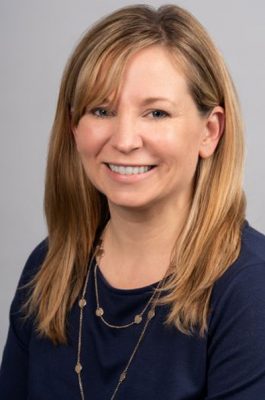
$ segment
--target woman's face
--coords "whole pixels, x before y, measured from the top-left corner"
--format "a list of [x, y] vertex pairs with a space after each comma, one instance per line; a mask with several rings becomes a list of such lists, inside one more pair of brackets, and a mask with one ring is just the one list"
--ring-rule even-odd
[[193, 180], [199, 156], [208, 157], [215, 149], [208, 143], [213, 133], [213, 126], [220, 123], [217, 117], [213, 116], [207, 118], [200, 115], [188, 90], [185, 76], [176, 68], [165, 48], [154, 46], [143, 50], [132, 56], [126, 67], [122, 80], [117, 103], [115, 107], [110, 105], [110, 99], [94, 108], [88, 110], [73, 130], [77, 148], [87, 175], [90, 180], [97, 189], [106, 195], [110, 205], [131, 208], [141, 208], [152, 207], [160, 203], [170, 206], [184, 206], [189, 202], [192, 191]]

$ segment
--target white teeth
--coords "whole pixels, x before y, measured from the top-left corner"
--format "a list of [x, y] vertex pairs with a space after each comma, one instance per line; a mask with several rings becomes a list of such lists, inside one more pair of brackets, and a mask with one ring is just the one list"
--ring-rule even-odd
[[140, 174], [148, 172], [152, 167], [150, 166], [133, 167], [131, 166], [120, 166], [113, 164], [108, 164], [111, 170], [117, 173], [124, 175], [129, 175]]

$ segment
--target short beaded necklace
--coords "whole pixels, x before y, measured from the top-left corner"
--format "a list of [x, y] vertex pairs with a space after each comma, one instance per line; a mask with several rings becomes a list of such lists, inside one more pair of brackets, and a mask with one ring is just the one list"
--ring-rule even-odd
[[[97, 271], [97, 263], [94, 270], [95, 290], [97, 304], [96, 315], [100, 318], [103, 323], [109, 327], [118, 329], [130, 327], [131, 326], [142, 322], [145, 311], [150, 307], [144, 324], [142, 330], [125, 367], [118, 378], [118, 381], [111, 397], [110, 400], [115, 400], [116, 395], [122, 383], [126, 381], [128, 373], [128, 370], [138, 350], [151, 320], [155, 317], [156, 313], [155, 311], [161, 292], [159, 289], [163, 286], [166, 276], [158, 283], [146, 305], [140, 314], [136, 315], [133, 321], [126, 325], [114, 325], [107, 322], [103, 317], [104, 311], [102, 307], [100, 307], [96, 273]], [[83, 310], [87, 303], [85, 296], [86, 294], [87, 286], [94, 258], [100, 259], [103, 256], [104, 252], [102, 244], [102, 240], [100, 240], [97, 246], [93, 257], [91, 257], [86, 278], [81, 297], [78, 304], [80, 309], [78, 338], [77, 359], [75, 367], [75, 371], [78, 377], [81, 400], [85, 400], [85, 396], [82, 379], [82, 374], [83, 366], [81, 363], [82, 337], [83, 319]]]

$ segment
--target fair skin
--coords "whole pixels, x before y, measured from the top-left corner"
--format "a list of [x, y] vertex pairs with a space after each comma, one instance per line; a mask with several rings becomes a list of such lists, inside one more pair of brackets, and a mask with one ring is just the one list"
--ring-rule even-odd
[[104, 237], [105, 256], [100, 260], [100, 268], [105, 277], [112, 286], [127, 289], [145, 286], [162, 279], [168, 268], [171, 251], [187, 217], [191, 198], [194, 175], [199, 157], [206, 158], [213, 154], [223, 131], [224, 113], [222, 107], [215, 107], [206, 118], [200, 115], [188, 90], [185, 76], [172, 60], [166, 50], [159, 46], [152, 46], [137, 53], [130, 58], [122, 78], [117, 104], [114, 108], [107, 102], [87, 111], [73, 129], [76, 145], [86, 172], [92, 183], [107, 197], [110, 209], [111, 219]]

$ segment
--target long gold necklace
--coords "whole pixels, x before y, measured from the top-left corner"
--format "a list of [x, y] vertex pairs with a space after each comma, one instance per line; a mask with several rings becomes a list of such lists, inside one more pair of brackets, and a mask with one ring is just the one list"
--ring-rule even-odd
[[111, 328], [118, 329], [122, 329], [127, 328], [136, 324], [140, 324], [143, 320], [143, 316], [146, 311], [153, 300], [155, 296], [156, 292], [155, 289], [152, 294], [142, 311], [138, 314], [135, 315], [134, 319], [130, 323], [122, 325], [115, 325], [110, 323], [103, 317], [104, 313], [104, 309], [100, 306], [99, 299], [99, 295], [97, 279], [97, 272], [98, 266], [96, 263], [94, 270], [94, 278], [95, 286], [96, 302], [97, 306], [96, 310], [96, 314], [101, 320], [104, 324]]
[[[143, 314], [148, 307], [150, 303], [151, 304], [149, 312], [147, 314], [145, 322], [143, 328], [135, 346], [124, 369], [119, 376], [118, 381], [110, 400], [114, 400], [119, 389], [121, 385], [127, 378], [129, 368], [142, 341], [150, 321], [154, 318], [156, 314], [155, 310], [161, 293], [159, 290], [163, 285], [166, 278], [166, 275], [158, 284], [153, 293], [151, 297], [153, 304], [149, 299], [148, 305], [142, 312]], [[77, 361], [75, 367], [75, 371], [78, 377], [81, 399], [85, 400], [85, 396], [83, 387], [82, 376], [83, 367], [81, 363], [82, 336], [83, 318], [83, 310], [87, 303], [85, 296], [90, 273], [92, 266], [94, 258], [98, 255], [100, 258], [103, 254], [102, 242], [101, 240], [97, 247], [94, 255], [91, 259], [81, 297], [78, 303], [80, 310], [79, 325], [78, 340], [77, 357]], [[131, 326], [132, 324], [128, 325]]]

